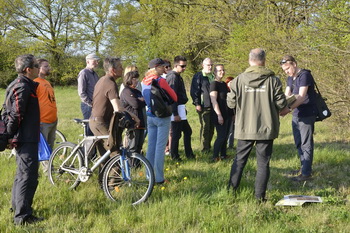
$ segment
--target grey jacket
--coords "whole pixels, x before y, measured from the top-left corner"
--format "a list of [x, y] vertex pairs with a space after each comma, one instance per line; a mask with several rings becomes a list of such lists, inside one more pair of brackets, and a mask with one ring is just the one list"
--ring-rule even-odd
[[275, 76], [274, 72], [262, 66], [252, 66], [247, 69], [230, 83], [230, 91], [227, 96], [227, 103], [229, 108], [236, 109], [235, 130], [235, 138], [243, 140], [269, 140], [277, 138], [279, 133], [279, 111], [286, 107], [287, 104], [285, 96], [282, 90], [282, 85], [280, 79]]

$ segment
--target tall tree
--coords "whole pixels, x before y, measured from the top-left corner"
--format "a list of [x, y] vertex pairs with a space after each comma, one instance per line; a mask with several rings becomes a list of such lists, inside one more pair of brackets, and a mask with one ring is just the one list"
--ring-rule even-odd
[[23, 32], [26, 36], [43, 43], [41, 48], [40, 48], [43, 53], [49, 53], [52, 58], [52, 62], [54, 66], [58, 66], [62, 57], [64, 54], [67, 48], [72, 42], [71, 37], [76, 15], [78, 11], [77, 7], [80, 1], [68, 0], [3, 0], [6, 4], [4, 7], [5, 11], [12, 17], [9, 23], [13, 29]]

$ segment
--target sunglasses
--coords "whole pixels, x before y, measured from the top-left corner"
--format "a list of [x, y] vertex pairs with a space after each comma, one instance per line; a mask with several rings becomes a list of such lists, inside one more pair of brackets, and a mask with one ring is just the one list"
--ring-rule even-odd
[[178, 65], [182, 68], [186, 68], [187, 65]]
[[280, 65], [282, 65], [288, 62], [289, 61], [291, 60], [285, 60], [283, 59], [280, 63]]

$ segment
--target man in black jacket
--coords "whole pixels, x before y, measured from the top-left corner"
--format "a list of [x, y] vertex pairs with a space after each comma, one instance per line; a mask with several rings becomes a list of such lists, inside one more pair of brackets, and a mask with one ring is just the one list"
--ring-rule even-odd
[[188, 100], [185, 87], [184, 82], [180, 74], [185, 71], [187, 63], [186, 57], [182, 56], [176, 56], [174, 59], [174, 69], [167, 74], [166, 79], [170, 87], [174, 90], [178, 97], [178, 101], [172, 104], [171, 130], [172, 134], [170, 152], [173, 160], [182, 161], [178, 152], [179, 140], [181, 137], [181, 132], [185, 133], [184, 134], [184, 141], [185, 153], [187, 158], [191, 159], [195, 157], [192, 150], [191, 144], [191, 140], [192, 130], [187, 120], [186, 113], [186, 109], [185, 105]]
[[40, 127], [40, 117], [38, 99], [36, 93], [36, 89], [38, 84], [33, 81], [38, 75], [39, 70], [39, 66], [37, 61], [33, 55], [22, 55], [16, 58], [15, 62], [15, 66], [18, 76], [9, 86], [6, 92], [7, 99], [6, 104], [6, 119], [7, 131], [9, 139], [9, 144], [15, 147], [17, 154], [16, 158], [17, 166], [16, 174], [12, 192], [12, 209], [14, 212], [14, 223], [17, 225], [31, 224], [44, 219], [33, 216], [32, 204], [38, 183], [38, 169], [39, 165], [38, 158], [38, 146]]
[[192, 80], [191, 89], [190, 93], [193, 100], [193, 103], [196, 107], [197, 113], [198, 113], [201, 126], [200, 133], [200, 137], [203, 144], [202, 152], [209, 152], [214, 131], [214, 125], [211, 121], [211, 112], [210, 89], [210, 82], [214, 80], [214, 76], [212, 72], [213, 64], [211, 58], [205, 58], [202, 63], [203, 69], [199, 72], [194, 75]]

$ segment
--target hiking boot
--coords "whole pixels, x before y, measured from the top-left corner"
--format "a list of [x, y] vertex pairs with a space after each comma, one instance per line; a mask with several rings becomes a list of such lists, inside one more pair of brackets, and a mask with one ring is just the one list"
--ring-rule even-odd
[[312, 177], [311, 175], [307, 176], [301, 174], [295, 177], [292, 177], [291, 180], [294, 181], [301, 182], [309, 180], [313, 179], [312, 178]]

